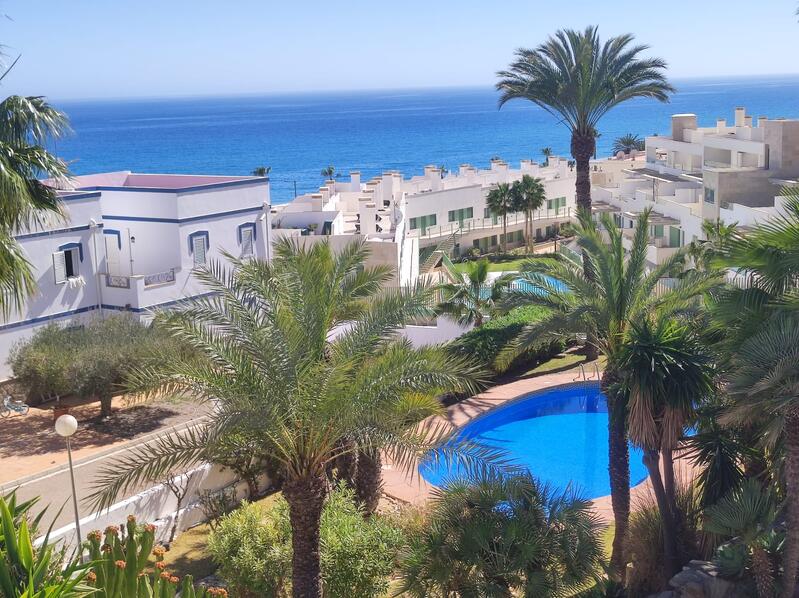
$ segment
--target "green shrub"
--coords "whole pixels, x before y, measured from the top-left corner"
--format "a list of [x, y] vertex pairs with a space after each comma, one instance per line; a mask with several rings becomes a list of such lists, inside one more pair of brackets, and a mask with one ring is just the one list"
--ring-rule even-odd
[[101, 402], [103, 415], [109, 415], [113, 395], [121, 391], [126, 376], [133, 368], [146, 365], [150, 361], [160, 359], [165, 353], [178, 350], [176, 343], [162, 331], [147, 325], [124, 313], [102, 319], [97, 318], [79, 327], [64, 327], [54, 323], [40, 329], [32, 337], [14, 346], [9, 359], [14, 375], [26, 389], [28, 401], [33, 404], [55, 396], [73, 395], [83, 398], [93, 398]]
[[[652, 497], [646, 497], [636, 508], [630, 519], [630, 526], [627, 538], [627, 557], [633, 563], [627, 574], [627, 595], [631, 598], [643, 597], [658, 592], [668, 585], [669, 578], [664, 574], [663, 563], [665, 558], [662, 534], [662, 522], [659, 510]], [[699, 491], [693, 486], [678, 487], [677, 496], [680, 523], [677, 533], [679, 556], [683, 564], [700, 557], [698, 545], [700, 522]]]
[[[517, 308], [502, 316], [490, 319], [482, 326], [466, 333], [451, 343], [450, 350], [459, 355], [465, 355], [476, 359], [487, 366], [492, 367], [499, 353], [508, 343], [514, 339], [524, 326], [540, 320], [547, 314], [547, 309], [539, 306], [527, 306]], [[565, 347], [563, 341], [543, 342], [540, 347], [529, 351], [520, 356], [514, 361], [509, 370], [513, 370], [525, 366], [544, 361], [563, 351]]]
[[[385, 518], [375, 515], [366, 520], [354, 501], [352, 490], [341, 488], [333, 492], [326, 503], [321, 522], [321, 564], [324, 595], [329, 597], [368, 598], [385, 595], [395, 559], [403, 543], [402, 532]], [[265, 509], [256, 503], [247, 503], [232, 513], [223, 517], [217, 528], [210, 536], [208, 546], [223, 578], [227, 580], [236, 596], [243, 598], [259, 597], [280, 598], [290, 595], [291, 557], [291, 535], [287, 504], [281, 497], [271, 508]]]

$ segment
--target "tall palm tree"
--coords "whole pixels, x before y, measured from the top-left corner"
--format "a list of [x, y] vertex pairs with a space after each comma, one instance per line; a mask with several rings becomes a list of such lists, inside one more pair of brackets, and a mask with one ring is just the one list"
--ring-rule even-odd
[[641, 151], [645, 149], [645, 142], [638, 134], [629, 133], [615, 139], [612, 149], [612, 153], [615, 155], [620, 152], [628, 155], [635, 151]]
[[252, 176], [265, 177], [269, 176], [272, 166], [259, 166], [252, 170]]
[[680, 560], [677, 537], [680, 514], [678, 510], [673, 461], [673, 453], [690, 422], [695, 419], [697, 404], [712, 393], [714, 373], [709, 355], [698, 339], [695, 323], [653, 313], [631, 324], [618, 363], [624, 391], [628, 394], [629, 412], [629, 435], [632, 442], [644, 451], [644, 459], [663, 524], [665, 578], [669, 578], [678, 572], [683, 564]]
[[438, 288], [441, 294], [441, 299], [437, 307], [438, 312], [456, 317], [459, 324], [468, 325], [472, 324], [476, 327], [482, 326], [485, 317], [494, 312], [503, 291], [511, 281], [502, 277], [489, 286], [488, 277], [490, 269], [488, 259], [483, 258], [466, 264], [465, 270], [459, 270], [448, 264], [447, 270], [452, 282], [441, 284]]
[[500, 107], [512, 99], [524, 99], [532, 102], [559, 118], [571, 131], [571, 152], [577, 164], [576, 196], [578, 205], [589, 209], [591, 204], [590, 161], [595, 152], [597, 129], [601, 118], [615, 106], [637, 97], [652, 98], [665, 102], [674, 90], [665, 77], [666, 62], [658, 58], [640, 58], [640, 54], [648, 48], [643, 45], [633, 45], [634, 37], [628, 34], [614, 37], [602, 44], [595, 27], [588, 27], [583, 31], [561, 30], [535, 49], [518, 49], [516, 59], [507, 69], [498, 73], [500, 80], [495, 87], [501, 92]]
[[551, 147], [547, 146], [540, 150], [542, 155], [544, 156], [544, 166], [548, 166], [550, 157], [553, 155], [553, 151]]
[[786, 536], [783, 566], [782, 597], [793, 598], [799, 566], [799, 318], [795, 313], [777, 312], [758, 331], [743, 343], [733, 358], [729, 376], [729, 391], [734, 400], [733, 407], [721, 420], [734, 424], [756, 421], [765, 423], [767, 432], [761, 440], [773, 448], [778, 443], [784, 443], [785, 459], [784, 469], [786, 496]]
[[[31, 265], [15, 237], [20, 232], [38, 227], [53, 219], [63, 219], [64, 215], [55, 187], [65, 182], [68, 176], [68, 168], [65, 162], [53, 155], [46, 147], [50, 141], [61, 137], [69, 131], [68, 119], [65, 115], [48, 104], [44, 98], [36, 96], [11, 96], [0, 102], [0, 205], [0, 313], [6, 315], [12, 310], [19, 307], [37, 287]], [[42, 183], [42, 178], [50, 179], [49, 184]]]
[[177, 355], [164, 355], [154, 365], [137, 371], [130, 379], [130, 388], [149, 396], [174, 395], [201, 402], [214, 402], [209, 418], [197, 427], [167, 435], [143, 449], [133, 449], [107, 465], [98, 475], [91, 501], [98, 507], [108, 506], [119, 493], [205, 458], [216, 438], [241, 431], [259, 439], [262, 453], [269, 455], [283, 483], [283, 494], [289, 504], [293, 554], [292, 561], [293, 597], [316, 598], [320, 597], [319, 525], [327, 490], [326, 470], [342, 453], [379, 444], [402, 466], [444, 439], [447, 429], [418, 430], [414, 424], [441, 409], [434, 393], [442, 389], [474, 389], [476, 373], [463, 361], [453, 360], [439, 347], [416, 349], [396, 334], [409, 317], [431, 317], [430, 289], [421, 286], [391, 291], [380, 290], [390, 275], [388, 268], [363, 268], [368, 251], [364, 242], [350, 244], [336, 255], [325, 241], [306, 248], [286, 239], [277, 246], [273, 262], [231, 260], [232, 268], [215, 262], [197, 271], [198, 278], [211, 293], [156, 316], [155, 323], [193, 350]]
[[602, 551], [599, 533], [599, 523], [588, 502], [576, 497], [572, 492], [556, 493], [527, 473], [512, 477], [487, 476], [470, 482], [458, 480], [435, 493], [427, 526], [410, 539], [410, 547], [401, 565], [401, 581], [394, 595], [441, 598], [455, 596], [497, 598], [516, 596], [543, 598], [574, 595], [597, 582], [602, 563]]
[[506, 367], [521, 353], [555, 337], [585, 335], [608, 360], [602, 378], [602, 388], [607, 398], [609, 413], [609, 471], [615, 530], [611, 568], [617, 580], [623, 577], [625, 568], [624, 545], [629, 523], [630, 503], [629, 453], [627, 439], [627, 423], [628, 407], [626, 394], [616, 391], [620, 379], [619, 360], [631, 325], [656, 309], [665, 314], [694, 305], [700, 296], [718, 284], [719, 276], [715, 273], [690, 272], [670, 288], [659, 288], [659, 280], [670, 273], [685, 260], [681, 251], [647, 273], [646, 257], [649, 240], [649, 209], [638, 216], [629, 255], [623, 250], [621, 230], [607, 214], [602, 214], [600, 230], [587, 211], [580, 209], [574, 231], [583, 253], [583, 265], [567, 259], [531, 258], [524, 263], [519, 277], [525, 284], [506, 293], [505, 308], [528, 304], [544, 305], [550, 308], [550, 315], [524, 329], [499, 355], [497, 367]]
[[321, 176], [326, 179], [331, 179], [335, 177], [336, 173], [335, 169], [333, 165], [328, 165], [328, 166], [321, 170]]
[[522, 180], [514, 182], [511, 189], [514, 199], [514, 211], [525, 213], [525, 236], [528, 251], [532, 251], [533, 245], [532, 239], [533, 223], [533, 213], [541, 208], [544, 204], [546, 200], [546, 190], [540, 179], [527, 175], [523, 175]]
[[508, 183], [500, 183], [489, 191], [486, 197], [486, 204], [492, 214], [498, 216], [502, 217], [503, 227], [503, 231], [501, 247], [504, 254], [507, 250], [507, 214], [514, 212], [514, 199], [511, 187]]

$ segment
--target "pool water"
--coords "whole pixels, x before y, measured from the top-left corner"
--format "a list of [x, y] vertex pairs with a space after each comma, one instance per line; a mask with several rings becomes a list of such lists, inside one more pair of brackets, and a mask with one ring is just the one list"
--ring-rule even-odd
[[[539, 479], [563, 490], [570, 485], [586, 498], [596, 498], [610, 494], [608, 470], [608, 420], [606, 400], [597, 383], [577, 383], [540, 391], [517, 399], [478, 417], [461, 428], [459, 437], [476, 441], [490, 447], [502, 449], [514, 463], [525, 467]], [[424, 464], [420, 469], [421, 476], [434, 485], [445, 485], [447, 479], [457, 476], [459, 472], [456, 465], [444, 463], [444, 459]], [[630, 445], [631, 487], [641, 482], [648, 476], [639, 450]]]

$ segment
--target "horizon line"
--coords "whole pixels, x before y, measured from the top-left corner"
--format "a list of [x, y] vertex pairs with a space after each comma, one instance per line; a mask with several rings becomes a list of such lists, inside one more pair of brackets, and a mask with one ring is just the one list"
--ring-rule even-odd
[[[50, 102], [102, 102], [125, 101], [180, 100], [226, 98], [247, 98], [310, 95], [338, 95], [358, 93], [373, 93], [458, 90], [481, 89], [487, 89], [494, 88], [494, 84], [464, 84], [458, 85], [359, 88], [288, 90], [260, 91], [225, 93], [180, 93], [156, 95], [114, 96], [47, 96]], [[672, 82], [687, 81], [733, 81], [745, 79], [790, 78], [799, 78], [799, 73], [772, 73], [770, 74], [711, 75], [684, 76], [671, 78]]]

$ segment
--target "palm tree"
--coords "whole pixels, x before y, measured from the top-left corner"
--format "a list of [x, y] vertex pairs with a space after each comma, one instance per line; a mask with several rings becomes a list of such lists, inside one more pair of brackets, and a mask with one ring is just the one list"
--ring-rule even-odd
[[732, 538], [746, 550], [751, 553], [750, 560], [758, 597], [763, 598], [774, 596], [774, 585], [775, 577], [770, 558], [765, 547], [777, 514], [777, 505], [772, 489], [763, 487], [757, 480], [749, 479], [742, 483], [740, 487], [733, 489], [716, 504], [704, 510], [704, 531], [728, 538]]
[[606, 356], [607, 362], [602, 379], [602, 388], [607, 398], [609, 414], [609, 471], [615, 531], [611, 569], [617, 579], [623, 578], [625, 565], [624, 544], [629, 522], [630, 502], [629, 454], [627, 440], [627, 423], [628, 408], [626, 395], [616, 391], [620, 378], [619, 361], [631, 324], [657, 309], [665, 314], [694, 305], [699, 297], [718, 283], [719, 277], [716, 273], [689, 272], [671, 288], [659, 288], [659, 280], [670, 273], [685, 260], [681, 251], [647, 273], [646, 256], [649, 240], [649, 209], [638, 216], [629, 255], [624, 250], [621, 231], [608, 214], [602, 214], [600, 230], [587, 211], [580, 209], [574, 229], [578, 245], [583, 250], [583, 265], [564, 258], [531, 258], [524, 263], [519, 277], [524, 283], [517, 289], [508, 291], [503, 302], [505, 309], [527, 304], [546, 305], [551, 311], [547, 317], [526, 327], [499, 355], [497, 367], [506, 367], [521, 353], [556, 337], [585, 334], [597, 350]]
[[485, 317], [490, 315], [494, 311], [503, 291], [511, 281], [502, 277], [489, 287], [488, 280], [489, 270], [489, 261], [485, 258], [465, 264], [465, 271], [459, 270], [448, 264], [446, 268], [452, 281], [438, 286], [441, 296], [441, 300], [437, 307], [437, 311], [457, 317], [458, 324], [465, 325], [473, 324], [476, 328], [482, 326]]
[[753, 335], [740, 346], [732, 361], [729, 390], [734, 402], [729, 412], [723, 416], [722, 421], [735, 424], [754, 421], [764, 422], [767, 431], [761, 441], [772, 448], [779, 443], [784, 443], [785, 459], [784, 471], [785, 483], [786, 536], [783, 567], [782, 597], [793, 598], [799, 566], [799, 319], [794, 313], [777, 312]]
[[514, 197], [514, 211], [525, 213], [525, 234], [528, 251], [533, 251], [532, 233], [533, 231], [533, 213], [541, 208], [544, 204], [546, 200], [546, 190], [540, 179], [527, 175], [523, 175], [522, 180], [514, 182], [511, 190]]
[[594, 155], [598, 124], [602, 117], [615, 106], [637, 97], [653, 98], [665, 102], [674, 90], [663, 75], [667, 64], [659, 58], [639, 58], [647, 46], [633, 44], [634, 36], [627, 34], [612, 38], [603, 44], [599, 39], [596, 27], [588, 27], [583, 31], [561, 30], [535, 49], [518, 49], [515, 60], [507, 69], [498, 73], [500, 80], [495, 87], [501, 92], [500, 107], [512, 99], [521, 99], [531, 101], [562, 120], [571, 131], [571, 152], [576, 162], [577, 175], [576, 186], [577, 205], [591, 209], [590, 159]]
[[486, 197], [486, 204], [492, 214], [498, 216], [502, 216], [503, 230], [501, 247], [504, 254], [507, 250], [507, 214], [514, 212], [514, 200], [510, 185], [506, 183], [499, 183], [496, 187], [492, 188], [488, 193]]
[[401, 565], [401, 581], [394, 595], [442, 598], [453, 596], [473, 596], [504, 598], [519, 596], [542, 598], [573, 595], [597, 582], [602, 563], [600, 525], [588, 502], [576, 497], [571, 492], [555, 493], [527, 473], [512, 477], [484, 477], [471, 482], [457, 481], [436, 492], [432, 500], [431, 514], [424, 528], [411, 538], [409, 549]]
[[678, 572], [683, 564], [679, 558], [677, 535], [680, 516], [674, 479], [673, 453], [684, 433], [686, 426], [695, 419], [697, 404], [712, 392], [714, 375], [709, 355], [699, 342], [695, 322], [681, 321], [670, 316], [662, 317], [656, 313], [631, 323], [618, 365], [629, 405], [629, 435], [632, 442], [644, 451], [644, 459], [663, 524], [665, 578], [669, 578]]
[[335, 177], [336, 173], [335, 169], [333, 165], [328, 165], [328, 166], [324, 168], [321, 172], [321, 176], [327, 180], [327, 179], [331, 179]]
[[544, 166], [548, 166], [550, 157], [553, 155], [553, 151], [551, 147], [547, 146], [548, 147], [545, 147], [540, 150], [542, 154], [544, 157]]
[[[453, 360], [440, 348], [414, 349], [396, 334], [409, 317], [432, 317], [430, 289], [422, 286], [390, 291], [379, 290], [391, 275], [387, 267], [363, 268], [368, 252], [365, 242], [350, 244], [336, 255], [325, 241], [306, 248], [286, 239], [276, 246], [273, 262], [231, 260], [232, 268], [215, 262], [197, 271], [197, 276], [210, 293], [179, 306], [175, 311], [158, 313], [154, 322], [192, 350], [178, 355], [164, 355], [154, 364], [131, 375], [130, 387], [146, 396], [172, 395], [214, 404], [208, 419], [197, 427], [163, 436], [145, 448], [131, 450], [101, 469], [91, 500], [98, 508], [108, 507], [115, 496], [147, 480], [160, 479], [169, 472], [204, 459], [217, 438], [233, 433], [248, 433], [261, 441], [261, 453], [269, 455], [283, 483], [283, 494], [289, 505], [293, 555], [292, 560], [293, 597], [316, 598], [320, 597], [319, 525], [327, 493], [326, 470], [342, 453], [381, 445], [401, 467], [444, 440], [448, 430], [443, 426], [430, 431], [415, 428], [415, 423], [442, 410], [434, 394], [443, 389], [473, 389], [476, 373], [463, 361]], [[340, 440], [354, 439], [348, 446]]]
[[263, 177], [268, 177], [271, 171], [271, 166], [259, 166], [252, 170], [252, 176]]
[[688, 247], [688, 253], [692, 260], [695, 268], [707, 270], [714, 267], [713, 262], [723, 255], [727, 246], [738, 234], [737, 222], [727, 224], [718, 219], [714, 221], [704, 220], [702, 224], [702, 229], [705, 239], [693, 241]]
[[[59, 138], [69, 131], [67, 116], [48, 104], [44, 98], [36, 96], [11, 96], [0, 102], [0, 190], [2, 194], [0, 205], [0, 313], [6, 315], [13, 309], [18, 308], [37, 288], [31, 265], [14, 235], [38, 227], [53, 219], [63, 219], [62, 206], [55, 187], [65, 182], [68, 176], [67, 164], [49, 152], [46, 146], [51, 140]], [[41, 182], [41, 178], [50, 178], [49, 183]]]
[[620, 152], [627, 155], [631, 154], [634, 151], [641, 151], [645, 149], [645, 142], [638, 134], [629, 133], [615, 139], [612, 149], [612, 153], [615, 155]]

